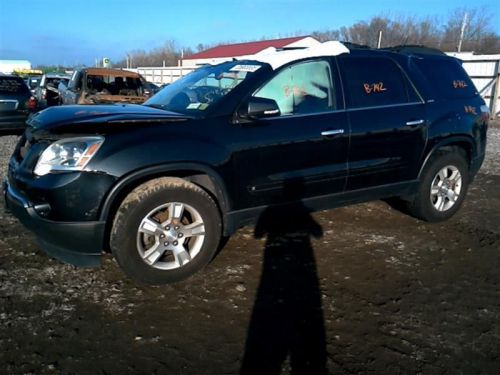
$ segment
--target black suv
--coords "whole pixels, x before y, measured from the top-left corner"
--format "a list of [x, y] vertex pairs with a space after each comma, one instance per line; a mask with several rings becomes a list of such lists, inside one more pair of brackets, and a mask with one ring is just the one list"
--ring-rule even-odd
[[30, 90], [22, 78], [14, 75], [5, 75], [0, 73], [0, 133], [11, 132], [19, 132], [24, 130], [26, 121], [29, 115], [37, 109], [37, 103]]
[[484, 160], [489, 111], [457, 59], [424, 48], [377, 50], [348, 47], [338, 42], [328, 42], [308, 49], [278, 52], [252, 60], [233, 61], [202, 68], [166, 87], [142, 105], [68, 106], [47, 109], [33, 116], [10, 161], [5, 187], [7, 205], [20, 220], [35, 233], [44, 251], [62, 260], [80, 265], [97, 263], [102, 250], [111, 250], [120, 265], [128, 275], [149, 283], [171, 282], [187, 277], [208, 263], [216, 253], [221, 238], [248, 224], [254, 223], [268, 206], [285, 208], [298, 202], [312, 211], [363, 201], [397, 196], [404, 201], [413, 215], [426, 221], [438, 221], [450, 218], [463, 202], [468, 187]]

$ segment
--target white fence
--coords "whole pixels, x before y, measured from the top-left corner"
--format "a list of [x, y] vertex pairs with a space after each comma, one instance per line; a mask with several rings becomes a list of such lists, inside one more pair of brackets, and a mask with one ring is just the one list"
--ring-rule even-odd
[[128, 70], [136, 72], [142, 75], [147, 81], [152, 82], [158, 85], [169, 84], [186, 75], [196, 69], [195, 68], [179, 67], [139, 67], [135, 69], [126, 69]]

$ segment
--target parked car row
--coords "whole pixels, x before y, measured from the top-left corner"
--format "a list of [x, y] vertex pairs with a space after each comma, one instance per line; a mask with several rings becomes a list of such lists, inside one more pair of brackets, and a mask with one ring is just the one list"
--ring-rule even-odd
[[38, 108], [43, 109], [50, 106], [62, 104], [61, 103], [60, 99], [59, 86], [61, 83], [63, 84], [68, 82], [70, 78], [68, 75], [55, 73], [49, 73], [42, 76], [40, 82], [35, 91], [35, 97], [38, 103]]
[[29, 115], [37, 110], [37, 103], [35, 98], [23, 79], [15, 75], [8, 75], [0, 74], [0, 131], [19, 131], [24, 129], [26, 121]]
[[93, 68], [82, 68], [74, 71], [72, 75], [56, 73], [49, 73], [42, 75], [33, 75], [24, 79], [15, 75], [0, 75], [0, 131], [17, 131], [25, 128], [25, 123], [30, 114], [48, 107], [67, 104], [96, 104], [129, 103], [140, 104], [159, 91], [159, 87], [152, 83], [146, 82], [142, 76], [133, 72], [115, 69]]
[[74, 71], [67, 85], [63, 84], [59, 86], [61, 104], [83, 104], [128, 103], [141, 104], [152, 95], [151, 90], [146, 88], [146, 82], [142, 76], [137, 73], [124, 70], [97, 68], [85, 68]]

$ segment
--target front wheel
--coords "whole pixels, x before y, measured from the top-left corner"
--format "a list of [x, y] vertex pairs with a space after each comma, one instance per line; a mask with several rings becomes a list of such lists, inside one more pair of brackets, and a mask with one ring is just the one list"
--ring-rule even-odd
[[450, 152], [446, 153], [440, 153], [435, 156], [424, 169], [417, 193], [412, 201], [408, 205], [409, 210], [412, 215], [424, 220], [432, 222], [436, 222], [446, 220], [453, 216], [458, 210], [463, 202], [466, 194], [469, 182], [468, 173], [468, 166], [465, 157], [460, 152]]
[[209, 194], [198, 186], [179, 178], [159, 178], [140, 185], [127, 196], [119, 208], [113, 224], [110, 241], [111, 249], [119, 264], [126, 274], [141, 281], [151, 284], [161, 284], [178, 281], [188, 277], [206, 265], [212, 258], [217, 250], [221, 234], [221, 221], [217, 205]]

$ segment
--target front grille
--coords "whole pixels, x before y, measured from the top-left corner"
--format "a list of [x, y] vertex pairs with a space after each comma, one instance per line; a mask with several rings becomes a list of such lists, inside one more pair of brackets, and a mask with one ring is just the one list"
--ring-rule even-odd
[[0, 100], [0, 111], [12, 111], [17, 110], [19, 104], [17, 100]]

